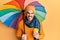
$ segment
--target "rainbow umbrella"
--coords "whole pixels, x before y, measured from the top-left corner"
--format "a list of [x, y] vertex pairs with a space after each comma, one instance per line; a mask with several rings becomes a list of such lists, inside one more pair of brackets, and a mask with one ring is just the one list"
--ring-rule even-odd
[[11, 27], [15, 28], [18, 18], [18, 17], [21, 12], [21, 10], [20, 10], [16, 7], [12, 5], [2, 5], [4, 6], [0, 6], [0, 19], [2, 22], [4, 24], [9, 27]]
[[2, 22], [4, 24], [9, 27], [16, 28], [16, 26], [17, 22], [18, 22], [23, 19], [24, 14], [23, 16], [22, 14], [22, 10], [25, 10], [26, 7], [30, 5], [34, 6], [36, 11], [35, 15], [40, 22], [41, 22], [45, 19], [46, 13], [46, 11], [43, 5], [41, 5], [38, 1], [34, 0], [13, 0], [7, 3], [2, 6], [0, 6], [0, 19]]
[[46, 11], [43, 5], [42, 6], [39, 2], [35, 1], [29, 4], [30, 5], [34, 6], [36, 11], [35, 15], [40, 22], [41, 22], [45, 19], [46, 13]]

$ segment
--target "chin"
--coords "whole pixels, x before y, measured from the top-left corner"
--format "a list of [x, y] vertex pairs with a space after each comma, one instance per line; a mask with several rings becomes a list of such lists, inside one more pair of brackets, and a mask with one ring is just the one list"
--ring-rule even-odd
[[33, 21], [29, 19], [28, 21]]

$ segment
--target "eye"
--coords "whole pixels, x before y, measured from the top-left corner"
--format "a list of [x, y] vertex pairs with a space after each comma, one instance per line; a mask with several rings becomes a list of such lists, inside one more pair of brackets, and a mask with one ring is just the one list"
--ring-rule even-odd
[[35, 13], [30, 13], [33, 14]]
[[29, 12], [26, 13], [31, 14]]

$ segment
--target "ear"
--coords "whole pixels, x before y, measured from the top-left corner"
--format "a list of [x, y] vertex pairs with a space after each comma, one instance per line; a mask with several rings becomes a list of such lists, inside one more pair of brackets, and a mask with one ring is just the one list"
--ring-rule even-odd
[[27, 12], [24, 12], [24, 16], [25, 18], [27, 14], [25, 13]]

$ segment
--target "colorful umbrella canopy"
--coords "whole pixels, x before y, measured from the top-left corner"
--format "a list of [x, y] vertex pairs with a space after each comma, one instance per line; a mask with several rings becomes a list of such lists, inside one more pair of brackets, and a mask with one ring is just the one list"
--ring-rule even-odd
[[2, 6], [0, 6], [0, 19], [3, 23], [4, 24], [8, 26], [9, 27], [17, 28], [16, 27], [17, 22], [18, 22], [24, 18], [21, 17], [23, 17], [21, 13], [22, 13], [22, 10], [25, 10], [26, 7], [30, 5], [34, 6], [34, 7], [36, 11], [35, 15], [40, 22], [41, 22], [45, 19], [46, 13], [44, 6], [39, 3], [38, 1], [33, 0], [27, 1], [29, 0], [13, 0], [7, 3]]
[[41, 22], [45, 19], [46, 13], [44, 6], [39, 3], [36, 1], [33, 2], [27, 5], [29, 6], [30, 5], [34, 6], [36, 11], [35, 15], [40, 22]]
[[16, 6], [10, 5], [2, 5], [4, 6], [0, 6], [0, 19], [3, 23], [4, 24], [8, 26], [8, 27], [12, 27], [15, 28], [18, 17], [21, 11], [22, 10], [19, 10]]

